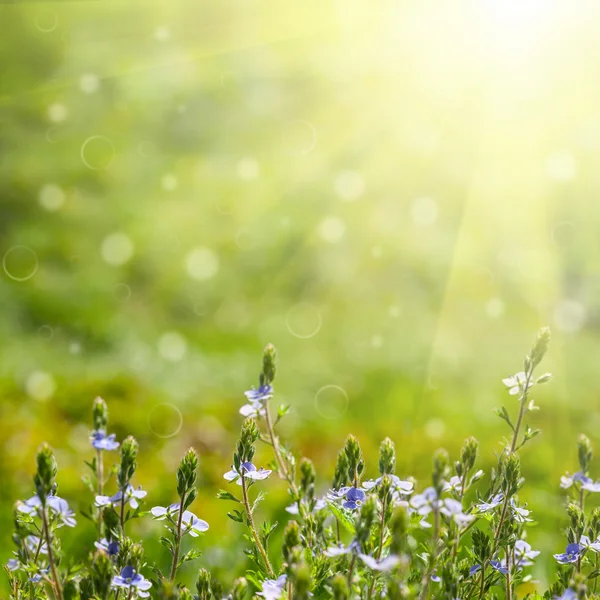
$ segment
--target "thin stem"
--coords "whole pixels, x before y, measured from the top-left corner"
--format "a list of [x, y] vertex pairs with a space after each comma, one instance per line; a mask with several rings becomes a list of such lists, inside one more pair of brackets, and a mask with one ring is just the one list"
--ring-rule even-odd
[[37, 546], [33, 561], [36, 565], [44, 540], [42, 536], [40, 536], [38, 545]]
[[125, 487], [121, 492], [121, 496], [120, 515], [120, 519], [121, 529], [123, 537], [125, 536], [124, 525], [125, 527], [125, 491], [127, 486], [125, 486]]
[[58, 575], [51, 545], [51, 540], [48, 522], [47, 511], [44, 505], [41, 512], [43, 530], [47, 545], [49, 565], [52, 572], [54, 586], [55, 588], [57, 600], [63, 600], [62, 589]]
[[481, 574], [481, 581], [479, 599], [483, 600], [485, 591], [485, 561], [483, 565], [482, 563]]
[[506, 579], [506, 600], [511, 600], [512, 596], [512, 586], [510, 572], [510, 557], [508, 551], [506, 554], [506, 566], [507, 570]]
[[245, 477], [243, 471], [241, 476], [243, 500], [248, 519], [248, 523], [257, 547], [262, 557], [270, 577], [275, 579], [275, 574], [268, 558], [267, 554], [256, 530], [250, 505], [249, 503], [247, 490]]
[[265, 400], [265, 419], [269, 436], [279, 470], [280, 476], [288, 482], [296, 500], [299, 502], [299, 493], [297, 487], [281, 453], [278, 437], [275, 435], [274, 426], [271, 419], [268, 400]]
[[437, 558], [437, 554], [439, 531], [439, 499], [436, 498], [433, 511], [434, 515], [432, 555], [430, 568], [425, 572], [422, 581], [422, 591], [420, 596], [420, 600], [425, 600], [429, 594], [429, 585], [431, 577], [435, 569]]
[[[378, 561], [380, 560], [383, 548], [385, 528], [385, 519], [387, 508], [387, 496], [383, 498], [381, 514], [380, 527], [380, 532], [378, 548], [376, 559]], [[374, 570], [368, 594], [368, 600], [372, 599], [372, 596], [377, 577], [377, 571]]]
[[347, 579], [348, 585], [351, 589], [352, 583], [353, 573], [356, 560], [356, 553], [353, 553], [350, 565]]
[[517, 421], [514, 428], [513, 437], [510, 449], [511, 455], [515, 451], [517, 444], [518, 436], [522, 422], [525, 412], [526, 402], [528, 398], [528, 392], [531, 380], [533, 373], [533, 369], [530, 369], [527, 375], [522, 395], [521, 395], [519, 411]]
[[181, 540], [181, 526], [183, 514], [185, 493], [181, 497], [177, 525], [177, 529], [175, 550], [173, 556], [173, 561], [170, 576], [170, 580], [174, 581], [176, 573], [178, 567], [178, 563]]
[[[599, 566], [599, 556], [596, 552], [595, 563], [595, 571], [597, 571]], [[598, 578], [597, 576], [594, 580], [593, 592], [595, 595], [596, 591], [598, 582]]]
[[[103, 495], [104, 479], [104, 473], [103, 454], [101, 450], [97, 450], [97, 457], [96, 466], [97, 470], [96, 474], [97, 478], [97, 495], [102, 496]], [[102, 536], [102, 524], [103, 508], [98, 506], [98, 534], [100, 539]]]

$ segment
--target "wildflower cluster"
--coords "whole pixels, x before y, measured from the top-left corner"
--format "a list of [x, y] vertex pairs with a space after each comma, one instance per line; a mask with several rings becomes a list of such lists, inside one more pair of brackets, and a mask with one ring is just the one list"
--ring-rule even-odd
[[[244, 418], [229, 468], [224, 470], [223, 481], [234, 486], [219, 491], [219, 498], [233, 504], [228, 516], [243, 528], [248, 568], [241, 576], [228, 582], [229, 592], [206, 568], [199, 569], [193, 591], [183, 586], [178, 577], [180, 566], [201, 556], [196, 538], [209, 530], [209, 524], [191, 511], [197, 497], [198, 454], [192, 448], [185, 453], [177, 470], [172, 504], [143, 510], [148, 494], [135, 484], [139, 445], [131, 435], [120, 443], [108, 430], [108, 408], [100, 397], [93, 403], [90, 473], [85, 479], [95, 501], [83, 515], [93, 523], [97, 538], [85, 564], [75, 565], [65, 557], [60, 542], [61, 527], [76, 527], [75, 513], [58, 493], [56, 463], [52, 450], [44, 444], [38, 454], [32, 497], [15, 505], [14, 557], [8, 563], [12, 599], [113, 600], [149, 597], [189, 600], [262, 598], [266, 600], [324, 598], [347, 600], [356, 598], [463, 599], [518, 598], [526, 582], [531, 584], [529, 599], [539, 597], [530, 570], [540, 553], [528, 542], [528, 528], [533, 520], [530, 508], [522, 502], [521, 450], [539, 433], [527, 423], [537, 407], [531, 396], [536, 387], [550, 380], [550, 374], [536, 374], [551, 337], [545, 328], [538, 335], [519, 372], [503, 380], [509, 395], [517, 398], [515, 409], [500, 408], [497, 413], [510, 430], [489, 476], [477, 467], [479, 444], [473, 436], [466, 439], [458, 456], [453, 459], [443, 448], [434, 453], [430, 481], [420, 485], [407, 473], [397, 473], [395, 442], [386, 437], [381, 443], [376, 471], [370, 472], [358, 440], [350, 434], [338, 455], [329, 488], [319, 480], [310, 458], [298, 459], [280, 439], [276, 427], [289, 410], [286, 406], [273, 407], [276, 353], [271, 344], [265, 349], [257, 387], [245, 392], [246, 401], [239, 411]], [[583, 435], [578, 442], [579, 470], [564, 475], [559, 484], [567, 495], [568, 524], [565, 531], [565, 548], [554, 555], [559, 573], [544, 597], [569, 599], [594, 597], [600, 568], [600, 509], [586, 510], [586, 497], [600, 491], [600, 482], [591, 477], [592, 446]], [[160, 539], [171, 555], [171, 567], [164, 573], [146, 558], [142, 544], [129, 537], [128, 522], [140, 518], [152, 518], [164, 524], [168, 534]], [[289, 491], [288, 522], [283, 527], [258, 515], [265, 488], [276, 484], [273, 479], [282, 481]], [[272, 462], [264, 466], [255, 458], [258, 443], [268, 446]], [[120, 451], [116, 467], [105, 469], [105, 454]], [[272, 535], [280, 528], [280, 545], [271, 544]]]

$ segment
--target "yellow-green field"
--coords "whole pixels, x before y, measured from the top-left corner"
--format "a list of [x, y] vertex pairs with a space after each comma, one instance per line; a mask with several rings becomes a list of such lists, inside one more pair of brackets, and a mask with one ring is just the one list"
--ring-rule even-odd
[[[31, 496], [35, 449], [46, 439], [57, 450], [60, 492], [81, 510], [92, 502], [80, 480], [90, 456], [91, 400], [106, 398], [118, 440], [132, 432], [142, 445], [137, 481], [149, 490], [148, 506], [172, 502], [175, 465], [190, 444], [201, 452], [201, 490], [193, 510], [212, 525], [198, 544], [206, 550], [201, 562], [219, 567], [226, 582], [243, 566], [240, 532], [215, 496], [230, 463], [245, 390], [256, 383], [263, 345], [272, 341], [280, 353], [275, 399], [294, 408], [282, 427], [282, 437], [319, 466], [321, 491], [327, 490], [338, 449], [350, 431], [360, 438], [371, 472], [376, 471], [378, 442], [387, 434], [397, 443], [399, 471], [427, 484], [432, 451], [442, 445], [455, 455], [467, 434], [481, 440], [481, 465], [488, 473], [506, 430], [493, 408], [517, 409], [500, 380], [518, 370], [539, 326], [551, 325], [554, 339], [544, 366], [555, 378], [534, 395], [540, 410], [529, 421], [544, 431], [524, 452], [525, 498], [539, 524], [529, 532], [532, 543], [546, 553], [534, 572], [541, 580], [550, 577], [551, 554], [564, 547], [560, 474], [577, 469], [576, 436], [583, 431], [599, 445], [600, 321], [600, 39], [597, 34], [600, 5], [592, 1], [493, 0], [270, 3], [256, 0], [141, 2], [101, 1], [0, 3], [0, 561], [9, 560], [13, 501]], [[167, 559], [157, 524], [145, 518], [137, 526], [149, 552]], [[63, 545], [79, 555], [92, 550], [94, 531], [85, 537], [68, 530]], [[270, 479], [268, 503], [285, 520], [286, 486]], [[259, 463], [271, 460], [268, 448], [260, 448]]]

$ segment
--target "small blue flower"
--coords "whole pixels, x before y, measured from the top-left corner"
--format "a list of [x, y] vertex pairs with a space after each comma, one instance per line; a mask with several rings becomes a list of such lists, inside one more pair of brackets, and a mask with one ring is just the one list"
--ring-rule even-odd
[[230, 482], [236, 481], [238, 485], [242, 485], [242, 481], [241, 476], [244, 475], [244, 479], [255, 480], [263, 480], [269, 477], [273, 470], [268, 470], [263, 468], [257, 469], [256, 466], [249, 462], [241, 464], [239, 472], [232, 466], [231, 470], [224, 474], [223, 478]]
[[578, 596], [576, 592], [570, 588], [568, 588], [564, 590], [564, 592], [559, 596], [554, 596], [554, 600], [577, 600]]
[[481, 570], [481, 565], [479, 564], [474, 564], [476, 565], [471, 566], [469, 572], [469, 576], [472, 576]]
[[[323, 499], [320, 498], [315, 501], [313, 512], [316, 512], [323, 509], [327, 507], [327, 502]], [[299, 505], [296, 501], [296, 503], [289, 505], [285, 509], [289, 514], [296, 515], [300, 515]]]
[[7, 564], [6, 566], [9, 571], [15, 571], [20, 569], [21, 568], [21, 564], [19, 560], [15, 558], [10, 558], [12, 559], [9, 559]]
[[31, 576], [28, 580], [31, 582], [37, 583], [37, 582], [41, 581], [44, 577], [49, 571], [49, 567], [48, 567], [44, 569], [39, 569], [38, 572]]
[[[210, 525], [205, 521], [199, 518], [190, 511], [185, 510], [182, 515], [181, 520], [182, 529], [181, 530], [182, 535], [190, 533], [191, 537], [198, 537], [199, 534], [208, 530]], [[171, 524], [176, 525], [178, 521], [178, 515], [180, 508], [179, 502], [166, 507], [159, 506], [153, 507], [150, 511], [153, 517], [157, 520], [167, 519]]]
[[270, 579], [264, 580], [262, 584], [262, 590], [256, 594], [262, 597], [266, 600], [277, 600], [282, 597], [287, 580], [287, 576], [285, 574], [280, 576], [276, 580]]
[[443, 502], [440, 512], [450, 519], [452, 519], [457, 525], [462, 526], [471, 522], [475, 517], [472, 515], [465, 514], [463, 511], [462, 503], [454, 499], [446, 498]]
[[531, 545], [524, 540], [520, 539], [515, 542], [514, 551], [514, 555], [516, 566], [519, 567], [531, 566], [533, 563], [532, 561], [541, 553], [536, 550], [532, 550]]
[[93, 447], [98, 450], [105, 450], [110, 451], [118, 449], [120, 444], [116, 440], [116, 434], [111, 434], [107, 436], [105, 430], [97, 430], [93, 431], [90, 437], [90, 441]]
[[430, 577], [431, 581], [435, 583], [439, 583], [442, 581], [441, 577], [437, 574], [437, 570], [434, 570]]
[[99, 542], [95, 542], [94, 545], [100, 550], [104, 552], [110, 556], [116, 556], [119, 552], [120, 546], [118, 541], [113, 541], [109, 542], [106, 538], [102, 538]]
[[377, 571], [386, 572], [390, 571], [397, 566], [400, 561], [399, 557], [393, 554], [381, 559], [377, 559], [369, 555], [363, 554], [362, 553], [358, 555], [361, 560], [370, 568]]
[[[46, 500], [46, 504], [51, 513], [59, 518], [62, 524], [72, 527], [76, 526], [75, 513], [70, 508], [67, 501], [57, 496], [49, 495]], [[27, 514], [40, 514], [42, 509], [42, 504], [38, 496], [36, 495], [25, 501], [17, 503], [17, 509], [21, 512]]]
[[112, 584], [113, 588], [124, 588], [136, 594], [141, 597], [149, 597], [150, 595], [148, 591], [151, 587], [152, 583], [140, 574], [136, 572], [132, 566], [127, 566], [121, 571], [120, 575], [113, 577]]
[[74, 527], [76, 524], [75, 513], [68, 505], [67, 501], [57, 496], [52, 496], [47, 498], [47, 505], [56, 516], [61, 520], [63, 524], [69, 527]]
[[264, 385], [256, 389], [252, 388], [251, 390], [244, 392], [247, 399], [248, 403], [242, 406], [239, 412], [243, 417], [256, 418], [262, 416], [264, 416], [266, 411], [265, 406], [266, 401], [272, 397], [273, 393], [273, 388], [269, 385]]
[[427, 487], [421, 494], [417, 494], [410, 499], [410, 508], [422, 517], [420, 524], [423, 527], [430, 527], [430, 524], [424, 519], [431, 513], [433, 509], [438, 507], [440, 502], [436, 491], [433, 487]]
[[263, 402], [269, 399], [273, 396], [273, 387], [270, 385], [262, 385], [257, 389], [253, 388], [245, 392], [244, 393], [249, 402]]
[[504, 498], [503, 494], [499, 493], [492, 497], [489, 502], [481, 502], [476, 505], [478, 512], [488, 512], [494, 509], [502, 503]]
[[139, 487], [136, 490], [132, 485], [128, 485], [124, 493], [120, 490], [114, 495], [112, 497], [96, 495], [95, 502], [96, 507], [102, 507], [111, 505], [116, 506], [120, 505], [124, 494], [125, 499], [125, 503], [129, 503], [132, 509], [136, 510], [138, 508], [139, 504], [138, 500], [144, 498], [148, 493]]
[[34, 535], [30, 535], [25, 538], [25, 544], [30, 553], [44, 555], [48, 553], [47, 544], [44, 540], [40, 545], [40, 538]]
[[345, 497], [345, 501], [342, 505], [343, 507], [351, 510], [355, 510], [361, 505], [364, 500], [366, 496], [365, 492], [361, 489], [356, 487], [352, 487], [347, 490]]
[[490, 564], [495, 570], [504, 575], [508, 574], [509, 571], [507, 567], [500, 561], [496, 559], [497, 560], [492, 560], [491, 559]]
[[581, 554], [582, 549], [580, 545], [576, 543], [572, 543], [567, 545], [565, 553], [559, 554], [554, 554], [554, 558], [561, 564], [568, 564], [577, 562]]

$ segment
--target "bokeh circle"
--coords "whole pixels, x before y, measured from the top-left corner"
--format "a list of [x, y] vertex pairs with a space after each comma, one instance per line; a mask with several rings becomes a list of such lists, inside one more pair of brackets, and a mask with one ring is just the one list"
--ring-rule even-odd
[[9, 278], [18, 282], [23, 282], [32, 278], [37, 272], [39, 265], [38, 259], [36, 253], [29, 247], [22, 245], [16, 245], [9, 249], [4, 255], [2, 263], [4, 271]]
[[180, 410], [174, 405], [169, 403], [161, 403], [152, 408], [148, 414], [148, 423], [150, 431], [156, 436], [160, 438], [169, 438], [173, 437], [179, 433], [183, 424], [183, 417]]

